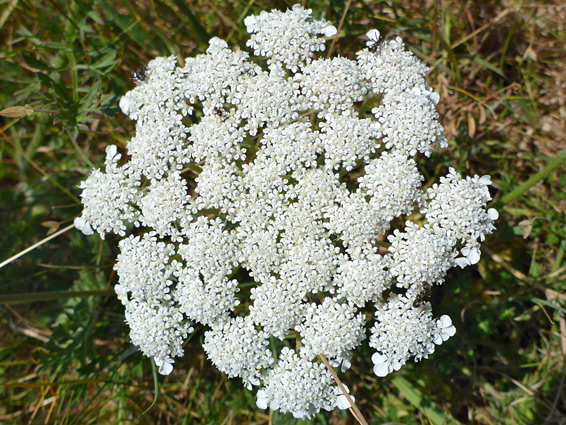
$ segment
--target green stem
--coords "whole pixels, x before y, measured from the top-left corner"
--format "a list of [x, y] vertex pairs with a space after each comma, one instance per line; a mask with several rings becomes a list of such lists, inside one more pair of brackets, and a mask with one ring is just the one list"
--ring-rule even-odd
[[187, 17], [191, 24], [196, 34], [200, 40], [202, 46], [208, 46], [209, 41], [211, 37], [203, 26], [200, 21], [191, 10], [189, 6], [184, 1], [180, 0], [174, 0], [174, 2], [181, 12]]
[[77, 106], [78, 100], [78, 80], [77, 63], [76, 58], [73, 51], [73, 44], [74, 40], [70, 40], [67, 47], [67, 60], [68, 58], [70, 68], [72, 81], [73, 99], [75, 106]]
[[554, 263], [551, 272], [555, 272], [560, 268], [562, 261], [564, 257], [566, 246], [566, 241], [562, 240]]
[[530, 178], [511, 192], [502, 197], [499, 203], [504, 205], [509, 203], [522, 195], [526, 192], [532, 187], [539, 182], [544, 179], [563, 164], [566, 160], [566, 151], [564, 151], [550, 162], [547, 166]]
[[158, 401], [159, 393], [159, 382], [157, 374], [155, 362], [154, 361], [152, 357], [151, 362], [152, 372], [154, 384], [154, 397], [153, 401], [149, 407], [140, 415], [139, 414], [138, 419], [142, 416], [144, 416], [148, 411], [152, 409], [157, 402]]
[[27, 382], [16, 382], [0, 383], [0, 388], [40, 388], [47, 387], [66, 386], [85, 385], [89, 385], [99, 383], [110, 383], [114, 385], [130, 386], [142, 389], [148, 388], [144, 383], [143, 385], [133, 384], [130, 380], [122, 382], [118, 381], [110, 381], [106, 379], [79, 379], [77, 380], [70, 380], [42, 382], [33, 383]]
[[46, 301], [64, 299], [77, 297], [84, 298], [91, 296], [104, 296], [111, 293], [110, 289], [101, 289], [97, 290], [71, 291], [57, 291], [37, 293], [22, 293], [16, 294], [0, 295], [0, 304], [21, 304], [39, 301]]
[[110, 383], [114, 384], [113, 380], [118, 371], [118, 368], [116, 368], [110, 377], [109, 381], [104, 382], [95, 394], [90, 397], [79, 412], [75, 417], [68, 425], [73, 425], [79, 421], [77, 420], [81, 420], [81, 424], [83, 419], [83, 414], [98, 396]]

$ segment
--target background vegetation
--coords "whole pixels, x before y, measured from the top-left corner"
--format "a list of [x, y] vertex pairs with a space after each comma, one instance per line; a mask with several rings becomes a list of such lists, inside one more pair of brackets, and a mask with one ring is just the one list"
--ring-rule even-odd
[[[566, 424], [565, 354], [566, 350], [565, 170], [566, 152], [566, 6], [557, 4], [516, 0], [434, 1], [312, 0], [306, 5], [337, 24], [345, 16], [334, 49], [349, 58], [364, 45], [366, 30], [376, 27], [384, 34], [399, 35], [430, 68], [429, 82], [441, 95], [440, 109], [450, 148], [421, 163], [424, 174], [435, 179], [451, 166], [466, 174], [492, 174], [495, 185], [493, 205], [500, 211], [497, 233], [488, 238], [480, 265], [452, 273], [443, 287], [433, 288], [434, 311], [450, 314], [459, 332], [430, 358], [380, 380], [373, 375], [368, 353], [361, 349], [345, 378], [369, 423], [444, 424]], [[260, 0], [115, 0], [0, 0], [0, 108], [29, 105], [34, 108], [9, 110], [15, 117], [0, 117], [0, 262], [65, 227], [81, 212], [78, 183], [103, 162], [105, 146], [112, 143], [124, 147], [133, 132], [133, 124], [117, 109], [118, 98], [133, 86], [133, 73], [155, 56], [176, 54], [185, 57], [203, 52], [211, 35], [222, 36], [233, 46], [245, 47], [244, 16], [264, 10], [290, 7], [293, 2]], [[0, 424], [300, 424], [289, 415], [269, 414], [256, 408], [254, 396], [237, 381], [229, 380], [208, 363], [201, 347], [203, 329], [196, 331], [171, 376], [159, 378], [157, 395], [151, 363], [129, 343], [122, 307], [111, 290], [117, 279], [111, 268], [116, 254], [116, 240], [110, 237], [105, 241], [69, 230], [0, 269]], [[342, 411], [316, 416], [315, 424], [351, 424], [355, 422]]]

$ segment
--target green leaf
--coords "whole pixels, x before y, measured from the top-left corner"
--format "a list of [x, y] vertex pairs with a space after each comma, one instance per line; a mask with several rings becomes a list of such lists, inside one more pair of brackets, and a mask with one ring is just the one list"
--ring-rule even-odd
[[413, 406], [426, 415], [430, 422], [434, 425], [452, 425], [460, 424], [460, 422], [455, 420], [448, 414], [442, 411], [432, 400], [427, 398], [418, 388], [402, 377], [397, 376], [392, 379], [392, 382], [397, 388]]
[[116, 54], [117, 54], [115, 50], [112, 50], [106, 54], [91, 66], [92, 68], [97, 69], [101, 69], [111, 67], [115, 65], [118, 61], [114, 60], [116, 59]]
[[123, 33], [129, 37], [141, 47], [145, 49], [148, 45], [151, 38], [142, 28], [139, 24], [141, 18], [134, 20], [129, 16], [118, 13], [115, 6], [105, 0], [97, 0], [96, 2], [99, 7], [105, 11], [110, 21], [120, 28], [123, 32]]
[[532, 303], [541, 304], [550, 308], [554, 309], [563, 313], [566, 313], [566, 309], [557, 304], [555, 304], [546, 300], [544, 300], [536, 298], [531, 298]]
[[32, 56], [27, 54], [22, 54], [22, 57], [29, 66], [38, 70], [47, 72], [52, 71], [52, 68], [48, 65]]
[[153, 408], [157, 402], [159, 395], [159, 382], [155, 364], [155, 363], [152, 357], [151, 362], [152, 372], [154, 384], [154, 397], [153, 401], [149, 407], [139, 416], [143, 416]]
[[59, 300], [73, 298], [82, 298], [94, 296], [103, 296], [108, 295], [112, 292], [106, 289], [100, 289], [96, 290], [76, 291], [54, 291], [34, 293], [28, 293], [8, 294], [0, 295], [0, 304], [22, 304], [41, 301], [43, 302], [48, 301]]
[[501, 76], [501, 77], [506, 78], [505, 74], [497, 67], [493, 65], [485, 60], [481, 58], [476, 56], [472, 56], [470, 59], [474, 62], [486, 69], [487, 69]]

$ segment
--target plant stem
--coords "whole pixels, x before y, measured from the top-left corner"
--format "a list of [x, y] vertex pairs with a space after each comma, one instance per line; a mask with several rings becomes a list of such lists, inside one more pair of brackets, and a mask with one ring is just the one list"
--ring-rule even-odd
[[350, 7], [351, 1], [352, 0], [348, 0], [348, 2], [347, 2], [342, 16], [337, 29], [337, 33], [333, 38], [331, 45], [327, 53], [327, 57], [328, 59], [331, 55], [333, 51], [338, 37], [338, 33], [341, 29], [343, 25], [345, 18]]
[[354, 402], [346, 389], [332, 367], [330, 365], [324, 355], [320, 354], [319, 355], [320, 358], [329, 371], [350, 404], [351, 407], [350, 410], [352, 414], [360, 424], [364, 425], [368, 425], [367, 421], [366, 421], [361, 412], [358, 408]]
[[34, 293], [22, 293], [16, 294], [0, 295], [0, 304], [20, 304], [41, 301], [46, 301], [71, 298], [76, 297], [85, 298], [91, 296], [104, 296], [111, 293], [110, 289], [99, 289], [95, 290], [71, 291], [54, 291]]
[[501, 204], [507, 204], [522, 195], [529, 190], [529, 189], [540, 181], [544, 179], [556, 169], [562, 165], [562, 163], [566, 161], [566, 151], [564, 151], [550, 162], [547, 166], [530, 178], [511, 192], [502, 197], [500, 201]]
[[56, 232], [42, 240], [25, 249], [17, 254], [11, 257], [0, 264], [0, 268], [1, 268], [31, 251], [52, 239], [73, 228], [75, 224], [72, 224]]

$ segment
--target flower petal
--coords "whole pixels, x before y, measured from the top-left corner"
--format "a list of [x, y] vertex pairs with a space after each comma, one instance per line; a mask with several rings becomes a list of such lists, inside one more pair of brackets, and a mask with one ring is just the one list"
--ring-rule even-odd
[[469, 260], [465, 257], [458, 257], [460, 258], [456, 258], [455, 261], [458, 266], [463, 269], [464, 268], [470, 264]]
[[480, 252], [478, 248], [474, 248], [470, 250], [467, 256], [467, 258], [472, 265], [478, 263], [480, 259]]
[[159, 370], [158, 370], [161, 375], [168, 375], [172, 372], [173, 368], [173, 364], [166, 361], [162, 361], [164, 362], [159, 366]]
[[452, 322], [451, 318], [447, 315], [442, 315], [439, 319], [438, 327], [442, 328], [446, 328], [452, 325]]
[[496, 220], [499, 218], [499, 214], [497, 210], [493, 208], [491, 208], [487, 210], [488, 216], [491, 220], [495, 221]]
[[431, 99], [433, 103], [438, 104], [440, 99], [440, 95], [438, 93], [434, 92], [432, 92], [430, 96], [430, 100]]
[[[337, 404], [336, 404], [339, 409], [343, 410], [351, 408], [352, 406], [345, 395], [343, 394], [342, 394], [337, 397]], [[349, 396], [351, 397], [353, 401], [355, 400], [353, 396]]]
[[333, 25], [329, 25], [325, 27], [324, 27], [322, 31], [322, 34], [326, 37], [332, 37], [337, 34], [337, 29]]
[[371, 29], [366, 33], [366, 37], [371, 41], [373, 42], [377, 42], [380, 38], [380, 34], [379, 30], [375, 29]]
[[374, 364], [379, 364], [387, 362], [387, 358], [386, 356], [376, 352], [372, 355], [371, 359]]
[[375, 374], [379, 377], [383, 377], [387, 376], [390, 372], [390, 367], [388, 363], [379, 363], [381, 364], [376, 364], [373, 369]]

